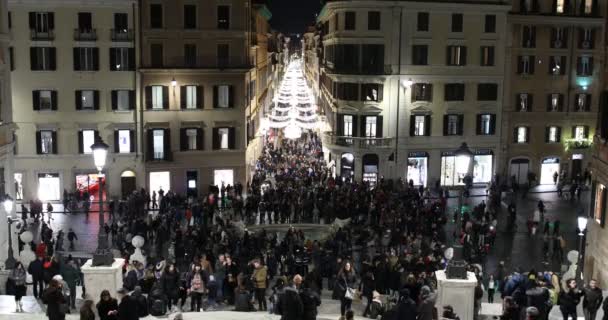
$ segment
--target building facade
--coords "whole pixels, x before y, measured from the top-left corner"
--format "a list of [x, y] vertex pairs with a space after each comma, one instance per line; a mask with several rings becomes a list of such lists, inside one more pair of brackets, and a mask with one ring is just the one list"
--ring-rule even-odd
[[90, 147], [96, 137], [101, 137], [110, 147], [105, 174], [107, 195], [119, 197], [143, 185], [143, 168], [137, 142], [137, 101], [135, 92], [137, 79], [136, 37], [138, 33], [137, 1], [114, 0], [84, 1], [24, 1], [10, 0], [9, 4], [10, 16], [10, 46], [13, 111], [12, 115], [16, 126], [16, 138], [14, 178], [17, 199], [24, 201], [37, 198], [47, 202], [63, 199], [63, 191], [94, 190], [100, 179], [94, 166]]
[[526, 0], [513, 2], [512, 11], [509, 15], [508, 73], [509, 79], [508, 88], [504, 97], [505, 113], [503, 140], [507, 154], [503, 173], [519, 184], [527, 183], [530, 178], [541, 184], [553, 184], [555, 173], [561, 174], [566, 180], [582, 174], [591, 158], [590, 146], [594, 133], [600, 98], [603, 64], [605, 16], [606, 3], [598, 0], [567, 1], [563, 0]]
[[486, 183], [492, 179], [501, 155], [500, 140], [504, 83], [505, 46], [507, 34], [507, 12], [510, 7], [498, 2], [399, 2], [363, 1], [333, 1], [326, 4], [318, 18], [321, 27], [323, 54], [319, 77], [320, 104], [331, 129], [323, 135], [326, 158], [334, 163], [336, 175], [374, 182], [381, 177], [412, 180], [415, 185], [432, 185], [438, 182], [446, 186], [460, 185], [470, 168], [459, 161], [453, 151], [465, 141], [474, 154], [472, 171], [474, 183]]
[[256, 29], [264, 26], [257, 18], [262, 9], [253, 1], [248, 0], [206, 1], [145, 0], [141, 2], [142, 52], [141, 76], [143, 145], [146, 159], [146, 185], [152, 190], [169, 190], [190, 195], [204, 194], [210, 185], [232, 185], [246, 182], [247, 112], [253, 100], [263, 104], [264, 100], [257, 92], [263, 92], [267, 84], [266, 63], [259, 45], [262, 40], [256, 35]]

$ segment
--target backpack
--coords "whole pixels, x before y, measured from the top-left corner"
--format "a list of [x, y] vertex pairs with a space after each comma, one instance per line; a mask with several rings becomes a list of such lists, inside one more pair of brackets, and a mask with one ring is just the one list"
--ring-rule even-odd
[[164, 316], [165, 314], [165, 305], [163, 301], [159, 299], [155, 300], [154, 301], [151, 308], [150, 313], [153, 316]]

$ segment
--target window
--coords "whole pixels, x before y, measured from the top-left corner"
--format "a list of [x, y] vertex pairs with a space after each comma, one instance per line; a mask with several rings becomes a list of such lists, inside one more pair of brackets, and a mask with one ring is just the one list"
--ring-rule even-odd
[[54, 131], [46, 130], [37, 131], [39, 136], [37, 143], [39, 146], [38, 150], [38, 154], [55, 154], [57, 153], [55, 149], [56, 143], [55, 138], [56, 134]]
[[366, 116], [365, 119], [365, 137], [369, 138], [373, 138], [377, 137], [377, 122], [378, 120], [376, 116]]
[[427, 131], [426, 124], [426, 116], [420, 115], [416, 115], [418, 116], [413, 116], [414, 120], [414, 132], [413, 136], [425, 136]]
[[87, 154], [91, 154], [92, 152], [91, 146], [95, 143], [96, 130], [81, 130], [80, 133], [81, 137], [80, 138], [80, 149], [80, 153]]
[[582, 14], [587, 15], [592, 15], [594, 12], [594, 0], [583, 0], [583, 7]]
[[498, 93], [498, 89], [497, 84], [493, 83], [480, 83], [481, 84], [478, 84], [477, 101], [496, 101], [497, 99]]
[[78, 30], [82, 33], [88, 33], [92, 32], [92, 14], [89, 12], [79, 12], [78, 15]]
[[153, 86], [151, 87], [152, 93], [152, 109], [159, 110], [165, 109], [164, 108], [164, 90], [163, 86]]
[[[384, 71], [384, 45], [367, 45], [363, 44], [365, 45], [361, 45], [361, 69], [362, 73], [367, 74], [382, 74]], [[347, 55], [352, 55], [352, 52], [345, 51]]]
[[344, 115], [343, 126], [343, 135], [347, 137], [352, 137], [353, 135], [353, 120], [354, 120], [352, 115]]
[[368, 83], [364, 84], [361, 84], [361, 100], [364, 101], [372, 101], [377, 102], [382, 101], [383, 97], [383, 85], [379, 84]]
[[95, 71], [99, 69], [99, 48], [83, 47], [73, 49], [74, 67], [74, 71]]
[[229, 128], [219, 128], [218, 131], [219, 136], [220, 148], [224, 150], [229, 148], [229, 137], [230, 131], [229, 133]]
[[132, 151], [131, 139], [132, 131], [130, 130], [117, 130], [115, 134], [117, 135], [117, 139], [118, 153], [131, 153]]
[[550, 126], [546, 128], [546, 142], [549, 143], [559, 143], [561, 139], [561, 131], [559, 127], [555, 126]]
[[573, 127], [573, 133], [572, 137], [576, 140], [580, 140], [587, 139], [588, 137], [588, 127], [586, 126], [577, 126]]
[[589, 56], [583, 56], [577, 58], [577, 75], [580, 76], [591, 76], [593, 72], [593, 58]]
[[151, 67], [162, 67], [163, 65], [163, 45], [161, 44], [151, 44], [150, 47]]
[[466, 64], [466, 47], [464, 46], [448, 46], [447, 49], [447, 63], [445, 63], [449, 66], [465, 66]]
[[29, 12], [29, 25], [30, 29], [36, 34], [45, 34], [50, 35], [54, 28], [54, 12]]
[[161, 4], [151, 4], [150, 7], [150, 27], [154, 29], [163, 28], [163, 8]]
[[460, 133], [460, 126], [459, 128], [460, 116], [458, 115], [446, 115], [445, 118], [445, 130], [444, 135], [450, 136], [453, 135], [459, 135]]
[[195, 44], [185, 44], [184, 47], [184, 62], [186, 67], [195, 67], [197, 63], [197, 49]]
[[165, 130], [163, 129], [154, 129], [153, 131], [152, 129], [153, 135], [153, 159], [156, 160], [164, 160], [165, 158], [165, 147], [164, 143], [165, 137]]
[[113, 90], [111, 94], [112, 104], [112, 109], [118, 111], [124, 111], [133, 110], [135, 107], [135, 92], [131, 90]]
[[9, 29], [12, 29], [12, 12], [10, 11], [9, 10], [7, 18], [8, 20], [8, 25]]
[[197, 138], [198, 140], [197, 133], [197, 129], [186, 129], [185, 131], [187, 139], [187, 150], [197, 150]]
[[534, 67], [535, 57], [533, 56], [518, 56], [518, 66], [517, 73], [521, 75], [530, 75], [534, 74]]
[[519, 126], [521, 127], [515, 127], [515, 143], [524, 144], [522, 143], [527, 143], [529, 142], [528, 131], [528, 127]]
[[217, 28], [220, 29], [229, 29], [230, 27], [230, 7], [225, 5], [221, 5], [217, 7]]
[[31, 47], [30, 50], [31, 70], [36, 71], [41, 71], [56, 70], [56, 49], [53, 47]]
[[566, 57], [564, 56], [551, 56], [549, 66], [549, 74], [556, 75], [564, 75], [566, 70]]
[[46, 90], [38, 90], [33, 92], [33, 109], [36, 111], [41, 110], [39, 111], [52, 110], [57, 110], [57, 95], [56, 91]]
[[485, 15], [484, 32], [487, 33], [495, 33], [496, 31], [496, 16], [494, 15]]
[[593, 49], [594, 47], [594, 35], [595, 33], [593, 29], [587, 28], [580, 28], [579, 31], [579, 46], [578, 44], [579, 49], [586, 49], [584, 50]]
[[13, 47], [9, 47], [9, 54], [10, 66], [10, 70], [13, 71], [15, 70], [14, 50], [14, 48]]
[[233, 108], [233, 90], [232, 86], [226, 85], [219, 85], [214, 87], [214, 108]]
[[586, 93], [578, 93], [575, 98], [576, 104], [576, 111], [586, 112], [590, 111], [591, 97], [591, 95]]
[[532, 95], [528, 93], [521, 93], [517, 95], [517, 111], [522, 112], [527, 112], [531, 111], [532, 107], [532, 103], [533, 99], [532, 100]]
[[418, 12], [417, 15], [417, 31], [429, 31], [429, 13], [427, 12]]
[[368, 14], [368, 30], [380, 30], [381, 20], [381, 13], [378, 11], [369, 11]]
[[135, 48], [110, 48], [110, 71], [135, 71]]
[[218, 67], [221, 68], [227, 67], [229, 64], [229, 45], [227, 44], [218, 44], [217, 47], [217, 59]]
[[[190, 85], [188, 86], [182, 87], [185, 88], [185, 96], [182, 96], [181, 99], [185, 99], [185, 109], [197, 109], [198, 106], [197, 87], [198, 86]], [[183, 90], [182, 93], [184, 92]]]
[[99, 109], [99, 92], [92, 90], [75, 90], [76, 100], [76, 110], [92, 110]]
[[547, 111], [552, 112], [562, 111], [563, 99], [563, 95], [558, 93], [552, 93], [548, 95], [547, 102]]
[[557, 49], [566, 48], [568, 43], [567, 38], [567, 30], [568, 29], [556, 27], [558, 28], [552, 28], [551, 31], [551, 38], [550, 47], [553, 48]]
[[355, 30], [356, 26], [356, 13], [351, 11], [347, 11], [346, 13], [345, 11], [345, 30]]
[[566, 0], [554, 0], [555, 2], [555, 13], [562, 14], [566, 12], [565, 3]]
[[335, 94], [335, 98], [340, 100], [353, 101], [357, 101], [359, 98], [359, 92], [358, 94], [359, 84], [357, 83], [335, 83], [336, 90]]
[[194, 5], [184, 5], [184, 29], [195, 29], [197, 26], [196, 15], [197, 11], [197, 7]]
[[477, 134], [480, 135], [493, 135], [495, 131], [495, 115], [489, 114], [478, 114], [477, 117]]
[[412, 48], [412, 64], [415, 65], [427, 65], [428, 63], [428, 45], [413, 45]]
[[451, 32], [463, 32], [463, 14], [456, 14], [456, 13], [451, 15]]
[[465, 85], [460, 83], [446, 83], [444, 89], [444, 100], [447, 101], [464, 101], [465, 93]]
[[429, 101], [429, 103], [432, 99], [432, 84], [422, 83], [417, 83], [413, 85], [412, 100], [412, 102], [421, 101]]
[[536, 34], [536, 27], [534, 26], [523, 26], [522, 31], [522, 47], [527, 48], [534, 48], [535, 46]]
[[123, 33], [127, 33], [128, 31], [128, 14], [126, 13], [114, 13], [114, 28], [116, 32]]
[[482, 46], [481, 49], [481, 54], [480, 59], [481, 57], [480, 65], [483, 66], [494, 66], [494, 46]]

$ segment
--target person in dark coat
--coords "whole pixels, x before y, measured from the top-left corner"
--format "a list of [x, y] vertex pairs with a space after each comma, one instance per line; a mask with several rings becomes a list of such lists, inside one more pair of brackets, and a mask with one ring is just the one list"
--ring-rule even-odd
[[602, 305], [603, 295], [602, 290], [597, 286], [597, 282], [594, 278], [588, 283], [590, 284], [583, 289], [584, 298], [583, 301], [583, 310], [585, 314], [585, 319], [595, 320], [597, 311]]
[[577, 320], [577, 307], [583, 294], [582, 291], [577, 288], [576, 279], [568, 279], [566, 282], [566, 288], [559, 293], [558, 300], [559, 307], [564, 319], [568, 319], [570, 316]]
[[77, 283], [80, 278], [80, 272], [74, 260], [70, 259], [66, 265], [62, 266], [61, 270], [61, 274], [63, 279], [68, 286], [70, 294], [69, 299], [71, 309], [76, 309], [76, 289]]
[[91, 300], [85, 300], [80, 310], [80, 320], [95, 320], [96, 318], [95, 314], [93, 310], [93, 301]]
[[167, 306], [170, 310], [172, 306], [176, 306], [179, 299], [180, 275], [176, 268], [174, 264], [169, 264], [166, 268], [160, 280], [162, 284], [163, 291], [167, 299]]
[[142, 290], [140, 286], [136, 286], [131, 296], [137, 302], [138, 310], [138, 314], [140, 318], [144, 318], [144, 317], [148, 316], [149, 312], [148, 311], [148, 302], [146, 297], [142, 294]]
[[321, 305], [321, 300], [319, 294], [313, 289], [308, 278], [303, 283], [302, 287], [304, 287], [300, 293], [300, 298], [302, 302], [303, 312], [301, 320], [315, 320], [318, 312], [317, 307]]
[[49, 287], [46, 289], [42, 295], [42, 300], [47, 306], [47, 315], [50, 320], [65, 320], [66, 312], [63, 307], [66, 303], [65, 297], [63, 296], [62, 291], [61, 284], [56, 280], [52, 279], [49, 283]]
[[118, 310], [112, 312], [117, 315], [117, 320], [139, 320], [138, 307], [137, 302], [133, 298], [129, 296], [127, 290], [124, 288], [122, 288], [117, 291], [117, 297], [121, 300], [118, 306]]
[[111, 312], [118, 309], [118, 303], [116, 299], [112, 298], [108, 290], [103, 290], [100, 295], [100, 300], [96, 306], [98, 314], [101, 320], [115, 320], [117, 319], [116, 315]]
[[422, 286], [420, 294], [420, 303], [418, 307], [418, 313], [419, 315], [418, 320], [433, 320], [433, 315], [437, 296], [436, 293], [431, 292], [430, 288], [427, 286]]
[[403, 320], [416, 320], [418, 312], [417, 313], [417, 308], [416, 304], [412, 298], [411, 300], [409, 289], [405, 289], [400, 290], [400, 296], [399, 301], [397, 305], [397, 315], [396, 319]]
[[31, 262], [28, 267], [28, 274], [32, 275], [33, 283], [33, 292], [35, 298], [40, 298], [43, 292], [44, 288], [44, 277], [43, 256], [37, 256], [37, 258]]
[[281, 315], [281, 320], [295, 320], [300, 319], [303, 313], [303, 306], [301, 298], [298, 292], [298, 287], [301, 283], [302, 279], [300, 275], [296, 275], [293, 280], [293, 284], [285, 287], [283, 294], [279, 297], [279, 301], [277, 305], [277, 314]]
[[15, 302], [16, 304], [16, 312], [23, 312], [21, 298], [26, 295], [26, 272], [22, 263], [18, 261], [15, 266], [15, 268], [11, 271], [9, 275], [9, 279], [13, 281]]
[[350, 310], [352, 305], [352, 299], [347, 298], [346, 295], [347, 290], [352, 289], [353, 291], [356, 287], [357, 281], [357, 277], [353, 267], [349, 261], [346, 261], [343, 266], [338, 273], [337, 278], [336, 285], [338, 288], [338, 296], [341, 300], [340, 309], [342, 318], [345, 314], [346, 310]]

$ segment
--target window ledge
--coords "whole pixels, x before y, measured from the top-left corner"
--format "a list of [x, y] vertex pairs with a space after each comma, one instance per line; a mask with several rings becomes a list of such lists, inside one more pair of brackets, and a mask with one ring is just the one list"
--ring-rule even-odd
[[131, 110], [131, 109], [129, 110], [112, 110], [112, 112], [117, 113], [130, 113], [136, 110]]
[[81, 74], [86, 73], [92, 74], [101, 71], [99, 70], [73, 70], [74, 72], [79, 73]]

